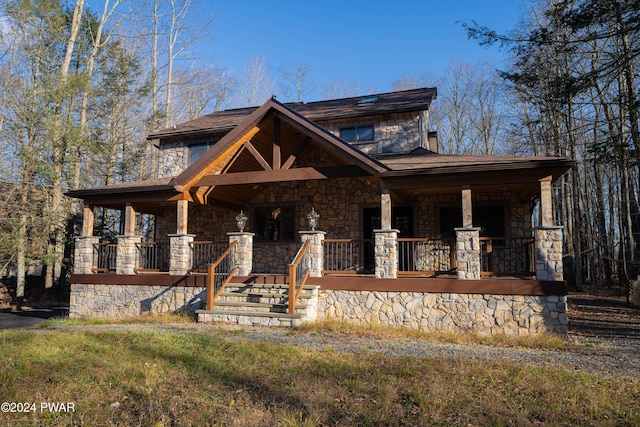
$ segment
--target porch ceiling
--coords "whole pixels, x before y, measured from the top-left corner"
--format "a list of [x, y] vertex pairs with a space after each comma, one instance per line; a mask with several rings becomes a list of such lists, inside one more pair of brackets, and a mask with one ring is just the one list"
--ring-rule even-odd
[[332, 144], [327, 144], [317, 135], [304, 130], [302, 126], [292, 118], [273, 111], [256, 125], [256, 130], [251, 138], [243, 143], [237, 150], [224, 153], [225, 159], [222, 166], [200, 177], [189, 190], [195, 203], [211, 204], [238, 210], [264, 189], [266, 185], [273, 183], [372, 175], [339, 151], [332, 149]]

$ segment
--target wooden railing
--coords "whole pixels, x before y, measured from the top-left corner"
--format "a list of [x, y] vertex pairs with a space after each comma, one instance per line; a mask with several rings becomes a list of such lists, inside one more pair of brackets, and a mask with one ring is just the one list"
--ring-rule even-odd
[[451, 239], [406, 238], [398, 238], [398, 274], [428, 274], [449, 273], [455, 270], [456, 266], [456, 254], [455, 241]]
[[308, 250], [312, 240], [306, 240], [297, 253], [293, 261], [289, 266], [289, 291], [288, 314], [295, 314], [297, 300], [302, 289], [309, 275], [311, 270], [309, 262]]
[[224, 290], [232, 278], [236, 273], [238, 269], [234, 264], [235, 249], [239, 241], [233, 241], [225, 251], [220, 256], [216, 261], [208, 265], [206, 283], [206, 310], [213, 310], [216, 300]]
[[138, 265], [137, 272], [154, 271], [169, 271], [169, 254], [170, 250], [168, 241], [162, 241], [158, 242], [140, 242], [135, 244], [138, 250]]
[[209, 264], [218, 259], [228, 246], [228, 241], [195, 241], [189, 243], [192, 251], [192, 263], [191, 272], [206, 272]]
[[323, 244], [324, 257], [323, 274], [354, 274], [359, 272], [362, 268], [361, 258], [363, 249], [362, 240], [352, 239], [324, 239]]
[[93, 265], [97, 266], [91, 270], [97, 272], [116, 272], [117, 243], [98, 243], [93, 245], [94, 249], [94, 260]]
[[535, 274], [534, 255], [534, 237], [499, 238], [487, 237], [480, 237], [481, 253], [481, 275], [486, 276], [532, 276]]

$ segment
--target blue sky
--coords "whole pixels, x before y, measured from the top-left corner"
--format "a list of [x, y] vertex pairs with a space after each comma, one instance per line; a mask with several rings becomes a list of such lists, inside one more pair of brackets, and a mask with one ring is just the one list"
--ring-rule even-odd
[[456, 59], [468, 62], [477, 62], [483, 59], [500, 60], [502, 55], [497, 48], [480, 47], [475, 41], [467, 39], [466, 33], [458, 21], [469, 23], [473, 20], [500, 32], [508, 31], [516, 26], [522, 14], [523, 0], [456, 0], [444, 1], [424, 0], [420, 1], [342, 0], [279, 0], [259, 1], [218, 0], [206, 2], [216, 9], [216, 17], [213, 23], [214, 32], [210, 41], [202, 45], [203, 52], [211, 61], [236, 73], [241, 73], [244, 63], [258, 55], [266, 59], [269, 73], [276, 76], [280, 70], [298, 62], [307, 63], [311, 69], [311, 80], [319, 87], [338, 78], [348, 83], [359, 82], [364, 87], [372, 87], [381, 92], [390, 90], [394, 80], [406, 73], [418, 72], [439, 75]]

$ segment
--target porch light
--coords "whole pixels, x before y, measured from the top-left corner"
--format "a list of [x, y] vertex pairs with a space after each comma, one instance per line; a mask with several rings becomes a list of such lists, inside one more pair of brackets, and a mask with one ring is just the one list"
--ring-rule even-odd
[[312, 210], [308, 213], [307, 218], [311, 231], [315, 231], [315, 227], [317, 226], [320, 215], [319, 214], [315, 212], [314, 208], [312, 206]]
[[240, 232], [244, 232], [245, 225], [248, 218], [244, 214], [242, 210], [241, 210], [240, 214], [238, 214], [235, 218], [238, 229], [239, 227]]

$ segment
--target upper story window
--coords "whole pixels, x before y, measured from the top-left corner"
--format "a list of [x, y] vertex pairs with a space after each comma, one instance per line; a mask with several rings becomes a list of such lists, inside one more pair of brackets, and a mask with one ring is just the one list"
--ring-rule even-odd
[[189, 164], [192, 164], [208, 151], [219, 139], [210, 140], [205, 142], [201, 142], [194, 144], [188, 145], [189, 151]]
[[366, 125], [364, 126], [359, 126], [343, 128], [340, 131], [340, 137], [344, 140], [350, 142], [355, 142], [374, 141], [374, 130], [373, 125]]

